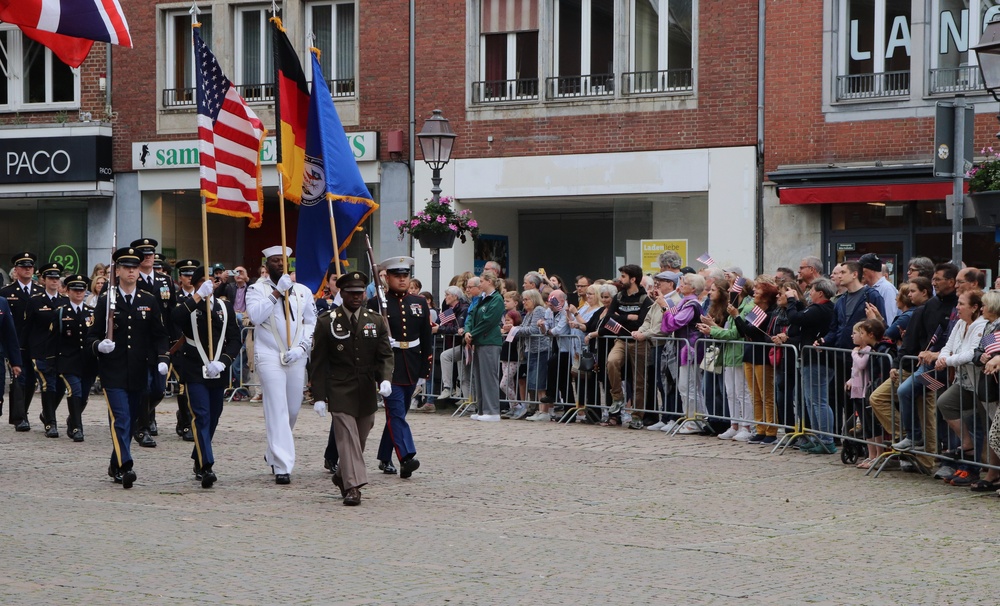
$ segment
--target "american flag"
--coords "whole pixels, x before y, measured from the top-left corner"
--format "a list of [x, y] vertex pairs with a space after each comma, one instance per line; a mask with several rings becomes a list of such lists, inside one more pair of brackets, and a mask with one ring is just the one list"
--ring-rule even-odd
[[759, 328], [766, 318], [766, 311], [756, 304], [746, 317], [746, 320], [754, 326]]
[[666, 306], [666, 310], [672, 312], [678, 307], [679, 301], [674, 299], [670, 297], [665, 297]]
[[554, 312], [560, 312], [564, 310], [565, 304], [564, 300], [561, 302], [557, 297], [551, 297], [548, 302], [551, 307], [552, 305]]
[[442, 311], [439, 315], [439, 324], [445, 324], [456, 321], [456, 316], [453, 308], [449, 308]]
[[918, 376], [918, 380], [924, 384], [930, 391], [936, 391], [944, 387], [945, 385], [934, 377], [932, 372], [925, 372]]
[[613, 318], [609, 317], [605, 325], [607, 329], [615, 334], [619, 334], [624, 327]]
[[741, 293], [746, 283], [746, 278], [742, 277], [738, 277], [732, 285], [729, 292], [736, 293]]
[[1000, 351], [1000, 331], [996, 331], [984, 337], [981, 342], [981, 346], [986, 354], [991, 355]]
[[707, 252], [697, 258], [696, 260], [703, 264], [707, 266], [711, 266], [715, 264], [715, 260], [711, 256]]
[[195, 26], [193, 34], [197, 65], [197, 93], [201, 191], [211, 212], [250, 218], [250, 227], [259, 227], [261, 223], [261, 185], [260, 150], [267, 132], [262, 123], [238, 93], [221, 68]]

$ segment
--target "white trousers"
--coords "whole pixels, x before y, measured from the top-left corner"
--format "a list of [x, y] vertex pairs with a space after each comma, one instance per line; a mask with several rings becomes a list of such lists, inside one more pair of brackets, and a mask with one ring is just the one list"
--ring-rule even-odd
[[260, 377], [263, 394], [263, 409], [265, 420], [267, 447], [265, 458], [267, 464], [273, 466], [274, 474], [291, 474], [295, 462], [295, 451], [292, 432], [302, 404], [306, 370], [306, 359], [301, 359], [286, 367], [280, 363], [277, 352], [265, 351], [258, 345], [255, 357], [257, 373]]
[[739, 367], [725, 367], [723, 373], [731, 421], [749, 430], [753, 417], [753, 405], [743, 368]]
[[470, 368], [464, 363], [464, 346], [460, 345], [455, 347], [447, 349], [441, 353], [440, 359], [441, 363], [442, 387], [446, 387], [453, 390], [456, 386], [453, 384], [454, 364], [457, 360], [458, 366], [460, 386], [463, 396], [468, 399], [472, 399], [471, 376]]
[[696, 414], [707, 415], [707, 408], [700, 387], [700, 377], [697, 366], [690, 363], [679, 367], [678, 375], [676, 386], [681, 399], [682, 407], [685, 416], [693, 416]]

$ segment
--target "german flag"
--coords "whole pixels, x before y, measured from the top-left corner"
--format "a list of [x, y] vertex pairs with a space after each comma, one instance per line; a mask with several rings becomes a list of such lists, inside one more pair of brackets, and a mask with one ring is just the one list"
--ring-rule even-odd
[[300, 62], [283, 28], [279, 17], [271, 17], [272, 29], [276, 89], [275, 106], [277, 129], [277, 167], [282, 176], [284, 197], [297, 203], [301, 200], [305, 161], [305, 150], [310, 96], [306, 79]]

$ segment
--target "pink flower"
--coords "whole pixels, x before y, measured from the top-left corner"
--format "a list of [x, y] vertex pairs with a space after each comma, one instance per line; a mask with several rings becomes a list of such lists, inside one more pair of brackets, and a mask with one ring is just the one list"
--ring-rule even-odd
[[437, 217], [437, 222], [441, 223], [443, 224], [447, 222], [447, 218], [444, 216], [442, 215]]
[[452, 224], [453, 225], [449, 225], [449, 229], [453, 231], [458, 231], [458, 229], [456, 225]]
[[468, 226], [471, 228], [476, 228], [479, 226], [478, 225], [477, 221], [473, 220], [471, 220], [468, 222]]
[[394, 223], [397, 228], [400, 228], [404, 226], [406, 222], [403, 220], [398, 220], [394, 222]]
[[410, 221], [411, 228], [417, 226], [420, 222], [418, 219], [414, 219]]
[[446, 205], [450, 204], [452, 200], [453, 199], [447, 196], [445, 196], [440, 198], [440, 203]]

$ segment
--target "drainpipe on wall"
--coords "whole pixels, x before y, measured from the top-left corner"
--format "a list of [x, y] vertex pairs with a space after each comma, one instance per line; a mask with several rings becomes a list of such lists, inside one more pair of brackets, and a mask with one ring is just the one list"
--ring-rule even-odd
[[[413, 205], [413, 193], [415, 189], [415, 82], [415, 0], [409, 0], [409, 82], [408, 99], [409, 105], [408, 109], [409, 131], [409, 153], [408, 162], [410, 181], [410, 189], [407, 201], [407, 216], [412, 216], [414, 212]], [[410, 257], [413, 253], [413, 245], [411, 237], [410, 242]]]
[[759, 0], [758, 17], [758, 67], [757, 90], [757, 174], [755, 220], [755, 254], [757, 261], [756, 273], [759, 275], [764, 273], [764, 219], [763, 215], [764, 205], [763, 197], [764, 193], [764, 94], [765, 52], [765, 24], [766, 0]]

